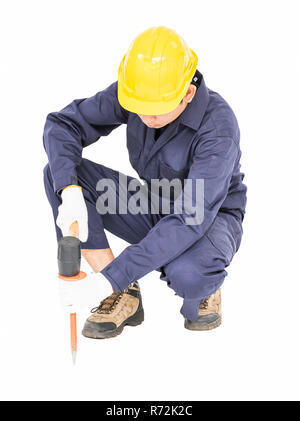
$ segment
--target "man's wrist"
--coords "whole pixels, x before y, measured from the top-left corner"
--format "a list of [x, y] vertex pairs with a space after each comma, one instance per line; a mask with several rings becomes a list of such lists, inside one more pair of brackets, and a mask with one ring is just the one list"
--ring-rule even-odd
[[69, 185], [63, 188], [62, 191], [63, 191], [71, 187], [77, 187], [81, 189], [82, 191], [82, 187], [78, 185], [72, 184], [73, 185]]

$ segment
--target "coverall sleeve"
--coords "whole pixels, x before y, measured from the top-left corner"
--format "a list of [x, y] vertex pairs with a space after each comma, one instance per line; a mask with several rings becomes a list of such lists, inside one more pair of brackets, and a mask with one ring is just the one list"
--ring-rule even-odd
[[[157, 223], [139, 243], [129, 246], [111, 263], [102, 271], [116, 289], [123, 289], [124, 279], [131, 282], [140, 278], [149, 272], [162, 267], [180, 255], [204, 235], [213, 222], [221, 206], [227, 195], [234, 167], [238, 154], [238, 147], [231, 138], [218, 137], [200, 142], [195, 151], [193, 162], [187, 178], [193, 180], [204, 179], [204, 203], [202, 202], [204, 209], [204, 216], [201, 223], [194, 225], [187, 225], [185, 221], [190, 215], [184, 211], [180, 214], [173, 213], [165, 216]], [[185, 187], [181, 194], [177, 200], [182, 200], [185, 191]]]
[[128, 118], [128, 111], [122, 108], [118, 101], [117, 94], [117, 82], [115, 82], [104, 90], [89, 98], [75, 100], [70, 104], [58, 112], [50, 113], [47, 117], [44, 129], [44, 146], [48, 156], [51, 174], [54, 181], [54, 187], [55, 191], [59, 191], [64, 187], [71, 184], [77, 184], [76, 167], [80, 164], [82, 155], [82, 149], [98, 140], [101, 136], [105, 136], [120, 125], [127, 122]]

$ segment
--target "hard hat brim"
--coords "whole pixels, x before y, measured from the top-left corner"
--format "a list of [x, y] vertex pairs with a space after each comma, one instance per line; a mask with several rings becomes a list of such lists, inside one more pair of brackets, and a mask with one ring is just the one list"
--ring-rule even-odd
[[165, 114], [174, 111], [177, 107], [187, 91], [188, 87], [185, 90], [180, 96], [180, 97], [175, 99], [171, 101], [165, 102], [162, 101], [158, 102], [147, 102], [136, 99], [127, 95], [120, 87], [118, 84], [118, 99], [121, 106], [125, 109], [133, 113], [145, 115], [156, 115]]

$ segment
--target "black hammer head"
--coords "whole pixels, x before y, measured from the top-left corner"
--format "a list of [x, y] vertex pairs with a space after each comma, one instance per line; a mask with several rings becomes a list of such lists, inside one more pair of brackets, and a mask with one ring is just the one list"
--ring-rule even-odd
[[80, 240], [74, 237], [70, 236], [65, 236], [60, 239], [58, 243], [58, 264], [59, 274], [66, 277], [73, 276], [77, 275], [80, 271], [81, 254], [80, 247]]

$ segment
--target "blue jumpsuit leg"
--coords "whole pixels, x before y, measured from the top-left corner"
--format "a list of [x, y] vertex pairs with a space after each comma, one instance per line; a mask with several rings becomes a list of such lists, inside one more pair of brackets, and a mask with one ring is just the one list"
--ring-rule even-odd
[[228, 214], [219, 213], [211, 227], [203, 237], [185, 252], [162, 268], [162, 272], [161, 279], [167, 282], [169, 286], [184, 300], [181, 310], [182, 315], [192, 321], [197, 320], [199, 304], [206, 298], [215, 292], [222, 284], [227, 273], [225, 269], [230, 263], [233, 257], [240, 245], [242, 234], [242, 227], [240, 222], [233, 216]]
[[[82, 249], [101, 249], [110, 247], [105, 233], [104, 229], [123, 239], [131, 244], [135, 244], [142, 240], [153, 226], [157, 219], [155, 215], [141, 214], [134, 215], [129, 213], [125, 214], [109, 214], [101, 215], [97, 212], [96, 205], [97, 200], [101, 193], [96, 190], [97, 181], [106, 178], [114, 181], [116, 185], [117, 206], [119, 202], [118, 182], [119, 184], [119, 172], [86, 159], [82, 159], [80, 166], [77, 167], [77, 174], [80, 186], [81, 186], [87, 207], [88, 213], [89, 234], [87, 242], [82, 243]], [[52, 209], [55, 222], [56, 220], [61, 200], [60, 196], [54, 191], [52, 179], [49, 164], [44, 168], [44, 181], [46, 193]], [[58, 241], [62, 235], [61, 231], [55, 223], [57, 237]], [[128, 183], [134, 178], [128, 176], [127, 175]], [[133, 192], [128, 192], [128, 197], [135, 193]]]

